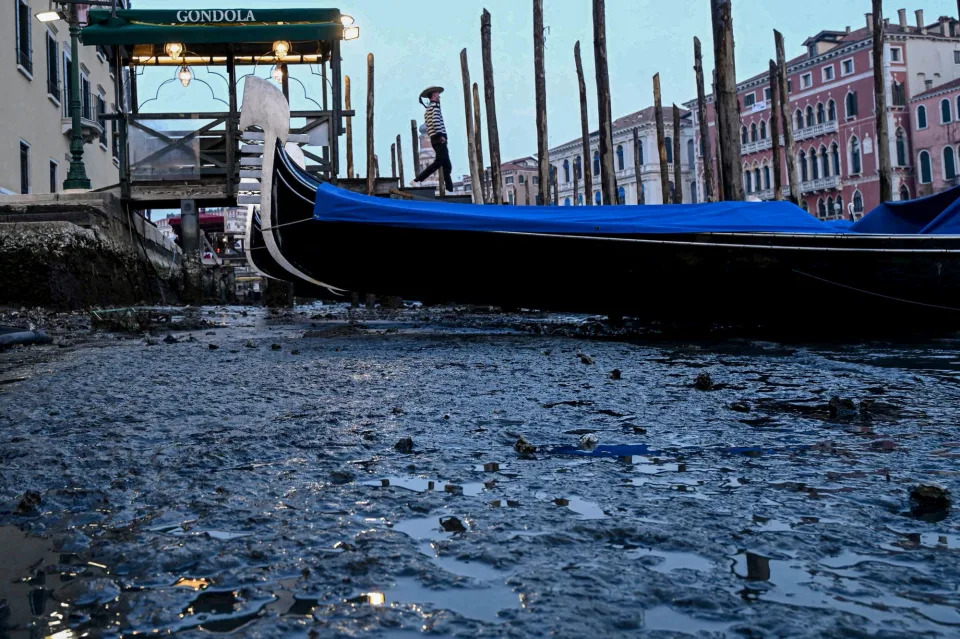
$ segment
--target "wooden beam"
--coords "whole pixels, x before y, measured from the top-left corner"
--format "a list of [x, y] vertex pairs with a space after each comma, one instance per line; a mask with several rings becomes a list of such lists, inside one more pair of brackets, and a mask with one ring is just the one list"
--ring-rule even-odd
[[397, 178], [397, 147], [395, 142], [391, 146], [391, 177]]
[[473, 83], [472, 91], [476, 160], [480, 182], [481, 202], [488, 203], [488, 196], [485, 175], [485, 167], [483, 153], [480, 104], [479, 97], [479, 88], [477, 83]]
[[780, 111], [782, 128], [782, 133], [784, 140], [784, 154], [787, 179], [790, 193], [787, 199], [799, 206], [801, 199], [801, 188], [796, 161], [796, 156], [792, 124], [793, 119], [790, 112], [788, 82], [785, 53], [784, 40], [782, 34], [775, 29], [774, 33], [778, 71]]
[[474, 123], [472, 103], [470, 75], [466, 48], [461, 50], [460, 55], [463, 89], [469, 171], [470, 171], [473, 202], [481, 205], [483, 200], [477, 162], [475, 143]]
[[543, 0], [533, 0], [533, 31], [534, 53], [534, 70], [538, 163], [538, 190], [539, 204], [544, 205], [549, 204], [549, 187], [550, 183], [547, 126], [547, 115], [545, 77], [544, 46]]
[[660, 176], [662, 200], [662, 204], [670, 204], [669, 179], [669, 175], [665, 139], [665, 129], [662, 105], [661, 100], [661, 90], [659, 72], [653, 76], [653, 85], [658, 154], [660, 166]]
[[592, 164], [592, 157], [590, 153], [590, 135], [585, 81], [580, 50], [580, 42], [577, 41], [574, 48], [574, 54], [579, 87], [582, 145], [582, 151], [583, 155], [581, 164], [583, 177], [585, 204], [590, 207], [593, 203]]
[[[353, 134], [352, 116], [346, 116], [346, 150], [347, 178], [352, 180], [355, 176], [354, 171]], [[351, 96], [351, 81], [349, 76], [345, 76], [344, 81], [344, 90], [345, 110], [349, 111], [352, 109]], [[334, 135], [333, 130], [330, 135]]]
[[411, 127], [411, 142], [412, 158], [413, 174], [414, 180], [419, 175], [421, 168], [419, 164], [419, 135], [417, 122], [415, 119], [411, 119], [410, 123]]
[[396, 137], [395, 148], [396, 146], [396, 157], [398, 169], [398, 176], [399, 184], [401, 188], [405, 185], [404, 170], [402, 156], [401, 137], [398, 133]]
[[698, 116], [700, 136], [700, 155], [703, 168], [704, 194], [706, 202], [715, 202], [711, 145], [707, 115], [702, 58], [702, 48], [699, 38], [694, 37], [695, 68], [697, 88]]
[[[884, 64], [884, 22], [882, 12], [882, 0], [872, 0], [873, 10], [873, 54], [876, 131], [877, 136], [875, 142], [877, 157], [877, 167], [879, 178], [881, 204], [892, 200], [892, 171], [889, 144], [889, 131], [887, 119], [886, 88], [886, 76]], [[832, 215], [833, 211], [827, 212]]]
[[681, 132], [680, 111], [675, 103], [672, 107], [673, 123], [673, 154], [674, 176], [674, 192], [673, 203], [678, 204], [682, 203], [683, 199], [682, 190], [682, 168], [681, 145]]
[[770, 124], [770, 132], [772, 143], [773, 200], [779, 201], [783, 200], [782, 188], [781, 165], [780, 124], [781, 117], [779, 70], [775, 61], [769, 60], [769, 82], [771, 93], [772, 110]]
[[605, 20], [605, 0], [593, 0], [593, 31], [599, 118], [599, 149], [601, 164], [601, 183], [604, 196], [609, 204], [617, 202], [617, 190], [612, 157], [612, 126], [611, 103], [607, 54]]
[[488, 142], [490, 149], [492, 199], [494, 203], [498, 205], [503, 203], [502, 190], [501, 165], [499, 139], [496, 110], [494, 79], [491, 50], [491, 17], [489, 12], [484, 8], [481, 18], [481, 43], [482, 47], [484, 91], [487, 120]]
[[639, 134], [639, 127], [634, 127], [632, 132], [633, 134], [634, 161], [634, 167], [637, 189], [637, 204], [644, 204], [644, 197], [642, 177], [642, 169], [641, 154]]
[[367, 92], [366, 127], [366, 177], [367, 195], [374, 195], [376, 169], [375, 164], [376, 160], [374, 150], [374, 57], [372, 53], [368, 53], [367, 60]]
[[714, 99], [718, 110], [718, 119], [723, 121], [723, 135], [719, 142], [723, 170], [724, 192], [728, 200], [740, 201], [744, 200], [744, 192], [739, 131], [740, 113], [737, 93], [734, 54], [734, 43], [731, 4], [733, 0], [711, 0], [715, 65], [717, 76], [717, 92]]

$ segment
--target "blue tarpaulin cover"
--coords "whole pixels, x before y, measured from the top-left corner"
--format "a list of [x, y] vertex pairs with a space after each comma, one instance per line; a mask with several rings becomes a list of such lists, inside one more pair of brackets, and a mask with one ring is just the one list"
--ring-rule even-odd
[[492, 206], [426, 201], [397, 200], [369, 197], [324, 183], [318, 186], [314, 212], [314, 219], [326, 222], [341, 222], [434, 230], [467, 231], [500, 231], [542, 233], [602, 234], [606, 235], [729, 232], [832, 234], [856, 232], [890, 234], [925, 232], [932, 233], [960, 232], [960, 216], [956, 215], [960, 190], [955, 189], [946, 193], [916, 201], [883, 205], [854, 225], [823, 222], [789, 202], [728, 202], [682, 205], [558, 207], [528, 206]]

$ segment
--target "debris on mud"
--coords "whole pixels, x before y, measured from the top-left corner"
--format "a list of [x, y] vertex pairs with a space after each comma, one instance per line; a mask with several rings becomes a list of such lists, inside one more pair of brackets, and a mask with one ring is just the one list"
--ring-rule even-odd
[[615, 380], [621, 380], [622, 374], [620, 369], [613, 369], [610, 374], [610, 379]]
[[921, 484], [914, 487], [910, 492], [911, 512], [916, 518], [928, 521], [940, 521], [946, 517], [951, 507], [951, 502], [949, 491], [939, 486]]
[[578, 352], [577, 355], [581, 362], [586, 365], [593, 365], [595, 362], [593, 357], [582, 352]]
[[830, 418], [835, 419], [846, 419], [854, 417], [858, 414], [857, 406], [851, 399], [834, 396], [828, 401], [828, 410]]
[[578, 445], [580, 449], [587, 450], [593, 450], [597, 445], [599, 441], [598, 436], [594, 433], [588, 433], [581, 436]]
[[522, 456], [533, 456], [537, 451], [537, 446], [529, 443], [521, 436], [514, 445], [514, 450]]
[[444, 516], [446, 517], [441, 517], [439, 521], [441, 526], [446, 532], [459, 533], [466, 532], [467, 529], [460, 519], [454, 516]]
[[397, 451], [401, 453], [408, 454], [412, 453], [414, 448], [414, 443], [412, 437], [405, 437], [396, 442], [394, 447]]
[[694, 386], [697, 390], [704, 391], [712, 391], [716, 388], [711, 376], [709, 373], [704, 372], [697, 375], [694, 381]]
[[212, 325], [209, 321], [201, 318], [199, 309], [189, 307], [185, 309], [165, 308], [138, 308], [98, 309], [90, 312], [90, 323], [92, 329], [116, 333], [138, 333], [164, 331], [180, 331], [199, 330]]
[[17, 507], [17, 513], [22, 514], [28, 514], [34, 512], [41, 505], [42, 501], [41, 495], [37, 492], [27, 490], [20, 500]]

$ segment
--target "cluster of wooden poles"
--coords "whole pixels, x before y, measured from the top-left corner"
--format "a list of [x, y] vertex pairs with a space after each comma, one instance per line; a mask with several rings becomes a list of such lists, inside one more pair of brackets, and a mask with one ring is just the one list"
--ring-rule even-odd
[[[708, 124], [701, 43], [694, 37], [694, 69], [696, 76], [699, 131], [705, 201], [745, 199], [741, 155], [741, 106], [737, 95], [732, 14], [732, 0], [710, 0], [715, 64], [713, 87], [717, 149], [713, 159]], [[490, 148], [490, 171], [484, 176], [479, 84], [471, 84], [466, 49], [460, 51], [467, 140], [473, 202], [502, 204], [501, 164], [491, 47], [491, 14], [484, 8], [481, 18], [481, 43], [488, 140]], [[799, 205], [800, 186], [794, 149], [793, 120], [790, 116], [786, 61], [782, 33], [774, 31], [776, 60], [770, 60], [772, 164], [774, 200], [782, 200], [781, 147], [785, 157], [789, 200]], [[605, 0], [592, 0], [595, 70], [599, 117], [600, 190], [604, 203], [617, 203], [619, 194], [613, 164], [612, 121], [605, 25]], [[559, 205], [557, 171], [549, 171], [544, 54], [543, 0], [532, 0], [538, 169], [538, 202]], [[888, 130], [886, 115], [886, 84], [883, 72], [884, 22], [882, 15], [882, 0], [871, 0], [873, 12], [873, 49], [878, 163], [881, 201], [892, 200], [892, 188]], [[680, 146], [680, 108], [672, 106], [674, 175], [671, 193], [659, 72], [652, 77], [662, 196], [664, 204], [682, 202]], [[583, 151], [581, 167], [586, 205], [592, 204], [591, 158], [586, 86], [578, 40], [573, 49], [578, 80]], [[367, 54], [366, 190], [372, 196], [380, 167], [374, 151], [374, 56]], [[391, 175], [405, 185], [400, 134], [391, 146]], [[354, 178], [352, 118], [346, 118], [347, 178]], [[411, 119], [411, 144], [414, 171], [419, 167], [419, 137], [417, 121]], [[633, 128], [634, 166], [639, 188], [641, 172], [638, 128]], [[345, 109], [351, 110], [350, 76], [345, 77]], [[574, 202], [578, 202], [579, 174], [574, 167]], [[440, 195], [445, 192], [441, 175]]]

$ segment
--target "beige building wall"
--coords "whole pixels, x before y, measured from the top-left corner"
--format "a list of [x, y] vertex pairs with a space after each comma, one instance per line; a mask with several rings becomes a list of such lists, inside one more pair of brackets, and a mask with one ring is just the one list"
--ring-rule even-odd
[[[21, 193], [21, 140], [29, 145], [29, 193], [51, 193], [50, 162], [56, 162], [55, 190], [60, 191], [69, 168], [69, 152], [70, 136], [65, 133], [65, 89], [67, 81], [64, 54], [70, 55], [69, 27], [65, 21], [42, 23], [35, 18], [36, 12], [48, 10], [48, 0], [6, 0], [0, 3], [0, 81], [3, 93], [0, 97], [0, 195]], [[106, 146], [98, 138], [84, 145], [84, 163], [93, 188], [108, 186], [119, 182], [117, 165], [112, 154], [112, 133], [107, 122]], [[102, 95], [108, 113], [114, 111], [114, 82], [109, 63], [95, 48], [80, 45], [81, 72], [89, 79], [91, 94]], [[21, 2], [30, 9], [29, 26], [31, 37], [29, 52], [30, 70], [18, 63], [17, 31], [18, 25], [17, 8]], [[58, 85], [48, 87], [48, 33], [56, 43], [56, 64]]]

